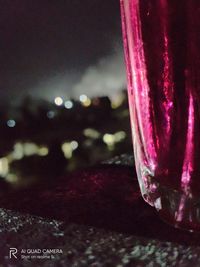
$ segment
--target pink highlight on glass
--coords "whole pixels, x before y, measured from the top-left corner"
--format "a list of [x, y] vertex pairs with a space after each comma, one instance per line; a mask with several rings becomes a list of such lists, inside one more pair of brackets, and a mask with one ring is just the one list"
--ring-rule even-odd
[[188, 194], [190, 192], [190, 188], [189, 186], [194, 168], [194, 162], [193, 164], [194, 158], [194, 151], [195, 149], [193, 141], [194, 139], [194, 104], [192, 96], [190, 92], [189, 101], [188, 121], [187, 138], [186, 143], [185, 154], [182, 172], [181, 183], [182, 188], [185, 192], [185, 194]]
[[200, 1], [190, 0], [175, 0], [171, 1], [165, 0], [120, 0], [121, 6], [122, 25], [128, 88], [130, 114], [132, 131], [135, 161], [138, 179], [143, 197], [150, 205], [155, 206], [166, 220], [180, 227], [200, 230], [200, 34]]
[[[124, 7], [128, 15], [132, 17], [132, 21], [127, 21], [127, 36], [131, 35], [133, 38], [126, 38], [126, 47], [130, 47], [134, 48], [130, 50], [126, 53], [130, 56], [126, 56], [126, 61], [131, 61], [126, 64], [131, 67], [128, 71], [129, 82], [130, 83], [129, 90], [129, 104], [132, 110], [133, 108], [134, 119], [137, 123], [137, 128], [133, 130], [133, 135], [136, 139], [136, 143], [138, 141], [144, 145], [139, 148], [143, 151], [138, 151], [139, 155], [142, 159], [149, 167], [153, 166], [150, 171], [150, 172], [154, 173], [154, 171], [157, 160], [156, 146], [159, 146], [158, 141], [153, 134], [154, 128], [153, 130], [154, 125], [152, 121], [152, 117], [154, 112], [151, 106], [152, 106], [151, 100], [149, 97], [150, 90], [147, 77], [147, 73], [143, 45], [141, 32], [139, 22], [140, 21], [138, 9], [134, 2], [127, 1]], [[136, 112], [139, 108], [142, 112]], [[135, 26], [133, 29], [133, 24]]]

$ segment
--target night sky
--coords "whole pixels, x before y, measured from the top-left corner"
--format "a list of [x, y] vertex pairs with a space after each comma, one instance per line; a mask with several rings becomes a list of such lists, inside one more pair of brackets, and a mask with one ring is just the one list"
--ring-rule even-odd
[[121, 26], [119, 5], [119, 1], [115, 0], [35, 0], [0, 0], [0, 96], [2, 101], [14, 102], [20, 100], [24, 95], [30, 94], [36, 97], [42, 97], [51, 101], [56, 96], [60, 95], [64, 97], [77, 97], [83, 93], [93, 96], [98, 95], [113, 94], [116, 90], [121, 89], [125, 86], [125, 80], [123, 56], [121, 36]]

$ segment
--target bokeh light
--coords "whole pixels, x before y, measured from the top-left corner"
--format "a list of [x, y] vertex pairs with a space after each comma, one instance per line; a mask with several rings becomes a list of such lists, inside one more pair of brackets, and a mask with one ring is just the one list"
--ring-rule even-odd
[[64, 105], [66, 109], [70, 109], [73, 108], [73, 102], [70, 100], [66, 100], [68, 101], [65, 101]]
[[16, 121], [12, 119], [9, 119], [7, 122], [7, 126], [11, 128], [15, 127], [16, 125]]
[[53, 119], [55, 116], [55, 112], [51, 110], [47, 112], [47, 116], [49, 119]]
[[81, 94], [79, 98], [80, 102], [82, 102], [83, 103], [87, 101], [88, 98], [87, 95], [83, 94], [82, 95]]
[[54, 103], [58, 106], [61, 106], [63, 103], [63, 99], [61, 97], [57, 97], [54, 99]]
[[78, 142], [76, 141], [72, 141], [71, 144], [72, 150], [76, 150], [78, 147]]

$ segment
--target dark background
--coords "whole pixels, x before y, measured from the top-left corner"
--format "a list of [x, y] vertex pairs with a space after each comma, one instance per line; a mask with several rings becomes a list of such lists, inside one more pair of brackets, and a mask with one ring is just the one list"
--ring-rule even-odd
[[126, 84], [121, 33], [120, 6], [117, 0], [103, 0], [60, 0], [56, 1], [20, 0], [0, 0], [0, 140], [0, 180], [5, 186], [1, 185], [1, 189], [26, 187], [36, 183], [53, 180], [77, 169], [90, 167], [112, 157], [132, 150], [129, 125], [129, 117], [126, 90]]
[[[0, 0], [0, 60], [1, 64], [0, 71], [0, 85], [1, 99], [5, 101], [14, 102], [19, 101], [25, 95], [30, 94], [35, 97], [42, 97], [50, 101], [58, 95], [77, 98], [82, 93], [94, 95], [93, 91], [95, 90], [95, 95], [102, 95], [110, 89], [109, 94], [125, 85], [122, 49], [119, 1], [113, 0], [92, 0], [73, 0], [43, 1], [33, 0]], [[113, 81], [116, 85], [115, 88], [108, 84]], [[83, 80], [87, 76], [87, 85]], [[98, 83], [98, 87], [94, 83]]]

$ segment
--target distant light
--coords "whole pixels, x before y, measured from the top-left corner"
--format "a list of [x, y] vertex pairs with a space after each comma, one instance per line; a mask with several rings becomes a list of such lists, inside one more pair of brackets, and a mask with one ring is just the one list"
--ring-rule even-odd
[[25, 156], [30, 156], [36, 154], [38, 150], [38, 146], [36, 144], [27, 142], [26, 143], [22, 143], [22, 147], [24, 155]]
[[84, 136], [94, 139], [98, 139], [100, 137], [100, 133], [96, 130], [91, 128], [86, 128], [88, 129], [85, 129], [83, 133], [84, 133]]
[[7, 121], [7, 126], [11, 128], [15, 127], [16, 125], [16, 124], [15, 120], [11, 119]]
[[104, 133], [103, 140], [104, 142], [107, 146], [110, 151], [112, 151], [114, 149], [115, 145], [115, 138], [113, 134], [107, 134], [109, 133], [105, 134]]
[[26, 157], [34, 155], [44, 156], [48, 155], [49, 152], [48, 147], [44, 146], [38, 146], [37, 144], [33, 143], [26, 142], [24, 143], [19, 143], [21, 142], [14, 144], [14, 151], [9, 154], [10, 159], [11, 161], [15, 160], [19, 160], [23, 158], [24, 157]]
[[13, 151], [11, 156], [13, 160], [19, 160], [23, 158], [24, 156], [24, 151], [22, 143], [16, 143], [14, 146], [14, 151]]
[[63, 99], [61, 97], [57, 97], [54, 99], [54, 103], [58, 106], [61, 106], [63, 103]]
[[76, 141], [72, 141], [71, 144], [72, 150], [76, 150], [78, 147], [78, 142]]
[[72, 101], [70, 100], [65, 101], [65, 105], [64, 103], [65, 108], [69, 109], [73, 108], [73, 104], [74, 105]]
[[4, 158], [0, 158], [0, 176], [5, 177], [6, 177], [7, 173], [8, 175], [9, 167], [8, 160], [5, 156]]
[[120, 93], [121, 94], [117, 94], [111, 97], [111, 105], [112, 109], [116, 109], [118, 108], [122, 105], [125, 98], [124, 94]]
[[113, 145], [115, 141], [115, 138], [113, 134], [105, 134], [103, 137], [104, 144], [105, 143], [108, 145]]
[[120, 131], [114, 134], [115, 142], [120, 142], [126, 138], [126, 133], [124, 131]]
[[104, 134], [103, 139], [104, 143], [108, 146], [109, 150], [113, 150], [114, 147], [116, 143], [120, 142], [126, 138], [126, 133], [123, 131], [118, 131], [120, 132], [116, 132], [115, 134], [107, 134], [109, 133]]
[[88, 97], [87, 100], [81, 104], [85, 107], [89, 107], [91, 105], [91, 101]]
[[53, 119], [55, 116], [55, 112], [53, 111], [49, 111], [47, 112], [47, 116], [49, 119]]
[[61, 147], [65, 157], [68, 159], [69, 159], [73, 156], [72, 155], [73, 150], [71, 144], [72, 143], [66, 142], [64, 143], [63, 143]]
[[49, 152], [48, 148], [46, 147], [40, 147], [38, 151], [38, 155], [41, 156], [47, 156]]
[[84, 95], [80, 95], [79, 99], [81, 103], [82, 102], [83, 103], [87, 101], [88, 97], [87, 96], [83, 94]]
[[19, 181], [19, 177], [18, 179], [17, 175], [10, 173], [5, 177], [5, 180], [10, 183], [16, 183]]

